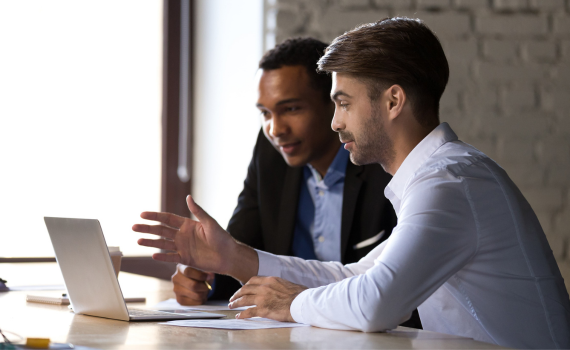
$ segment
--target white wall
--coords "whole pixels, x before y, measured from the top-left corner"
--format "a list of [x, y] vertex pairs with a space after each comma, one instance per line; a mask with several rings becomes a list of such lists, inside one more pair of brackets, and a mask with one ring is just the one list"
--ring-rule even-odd
[[225, 228], [237, 203], [237, 198], [242, 188], [260, 124], [259, 113], [255, 107], [256, 99], [256, 92], [254, 80], [258, 62], [262, 55], [263, 39], [263, 0], [197, 0], [195, 9], [196, 13], [194, 65], [194, 81], [193, 168], [192, 193], [196, 201]]

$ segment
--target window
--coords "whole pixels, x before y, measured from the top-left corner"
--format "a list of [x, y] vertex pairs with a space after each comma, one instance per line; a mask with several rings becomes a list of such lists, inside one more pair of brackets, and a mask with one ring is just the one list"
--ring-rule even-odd
[[131, 231], [132, 224], [139, 221], [139, 212], [146, 210], [161, 210], [161, 123], [163, 2], [158, 0], [84, 1], [0, 1], [0, 165], [0, 228], [0, 257], [54, 256], [42, 216], [55, 216], [96, 218], [100, 220], [109, 245], [119, 245], [126, 255], [149, 255], [152, 250], [136, 245], [137, 234]]

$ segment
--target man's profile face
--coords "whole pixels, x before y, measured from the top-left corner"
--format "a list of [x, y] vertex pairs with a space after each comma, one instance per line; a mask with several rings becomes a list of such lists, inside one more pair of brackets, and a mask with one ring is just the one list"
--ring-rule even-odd
[[393, 143], [385, 129], [385, 112], [381, 107], [387, 104], [384, 95], [378, 96], [378, 100], [371, 101], [368, 93], [368, 89], [365, 83], [349, 75], [332, 72], [333, 81], [331, 96], [335, 104], [335, 112], [331, 128], [339, 133], [339, 137], [344, 146], [350, 153], [350, 159], [354, 164], [359, 165], [374, 163], [380, 163], [386, 170], [394, 157]]
[[333, 104], [324, 98], [322, 93], [311, 86], [308, 74], [304, 66], [284, 66], [278, 69], [262, 71], [259, 82], [257, 107], [261, 112], [261, 118], [263, 131], [266, 137], [280, 153], [288, 165], [296, 167], [303, 166], [316, 160], [325, 155], [332, 145], [338, 144], [337, 137], [330, 128], [333, 112]]

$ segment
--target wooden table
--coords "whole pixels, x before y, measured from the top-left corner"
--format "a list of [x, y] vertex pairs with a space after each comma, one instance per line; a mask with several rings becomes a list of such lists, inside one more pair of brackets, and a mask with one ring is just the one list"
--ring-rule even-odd
[[[65, 306], [60, 306], [25, 302], [25, 296], [29, 293], [46, 293], [35, 291], [0, 292], [0, 329], [16, 333], [23, 337], [49, 337], [54, 342], [61, 342], [101, 349], [360, 349], [402, 349], [406, 348], [421, 349], [488, 349], [500, 347], [465, 338], [401, 327], [386, 333], [366, 333], [350, 331], [339, 331], [308, 327], [256, 330], [229, 330], [194, 328], [160, 325], [156, 322], [125, 322], [74, 314]], [[56, 263], [22, 264], [0, 264], [0, 276], [8, 281], [9, 286], [29, 285], [64, 284]], [[122, 272], [118, 276], [124, 296], [146, 296], [147, 304], [128, 304], [133, 307], [150, 307], [160, 301], [173, 297], [170, 282]], [[235, 311], [220, 311], [231, 317], [235, 315]]]

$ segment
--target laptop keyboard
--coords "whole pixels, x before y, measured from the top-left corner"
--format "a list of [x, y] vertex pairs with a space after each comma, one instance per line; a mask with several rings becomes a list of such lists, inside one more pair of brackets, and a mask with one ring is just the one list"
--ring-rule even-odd
[[159, 311], [154, 310], [136, 309], [128, 309], [129, 316], [133, 317], [150, 316], [165, 316], [167, 313]]

